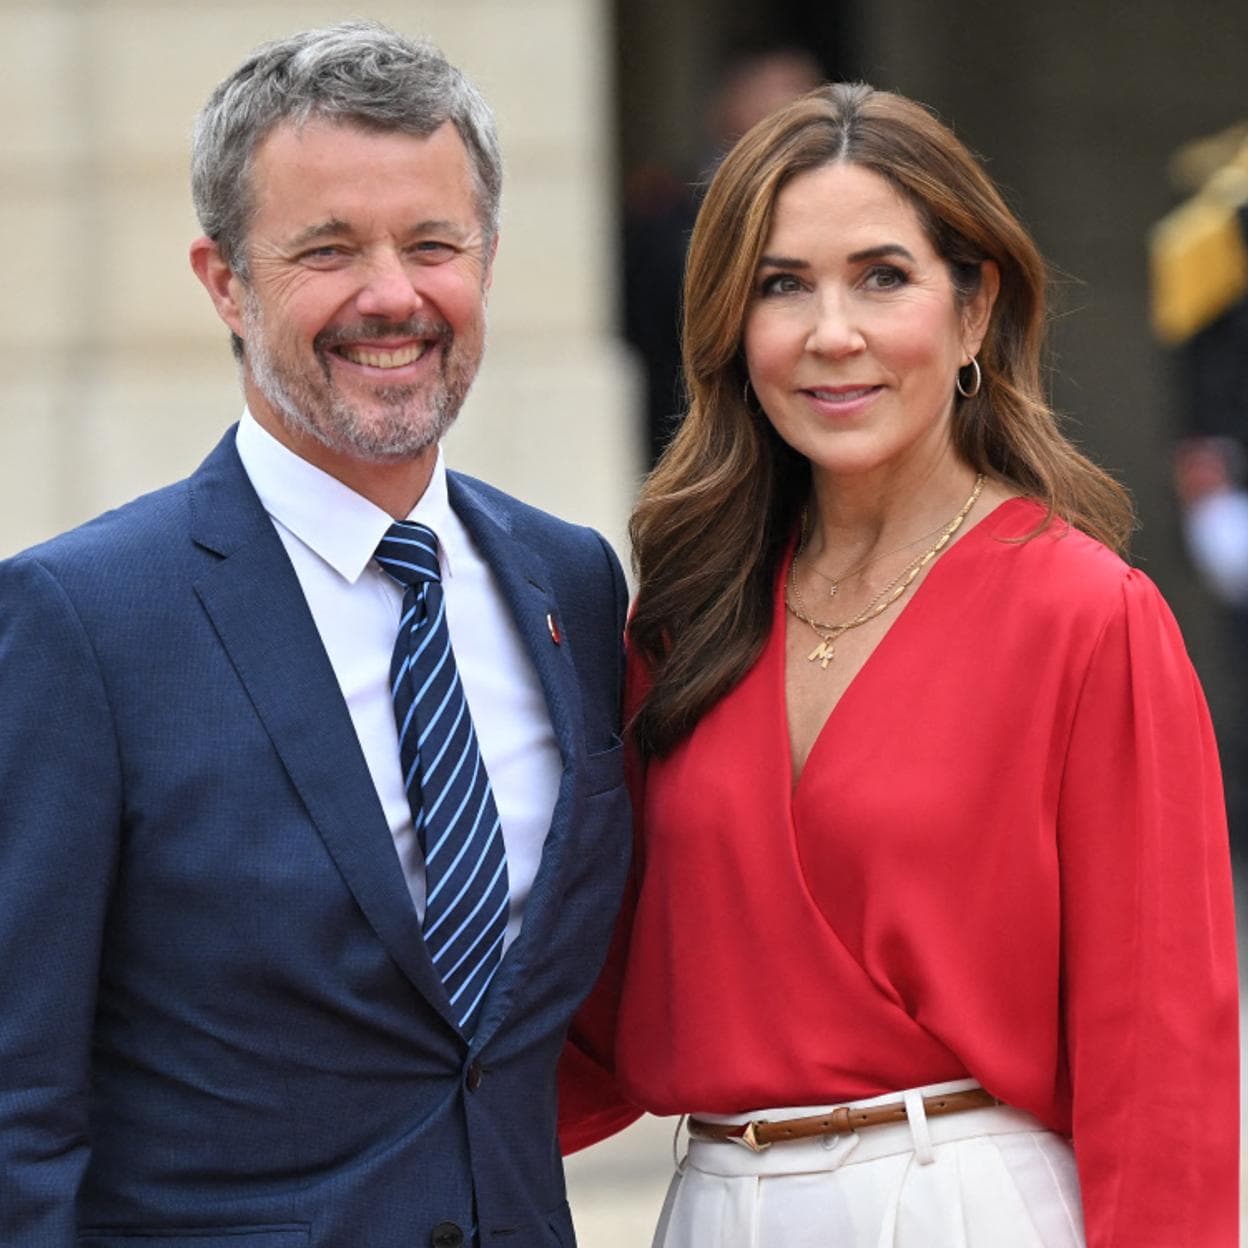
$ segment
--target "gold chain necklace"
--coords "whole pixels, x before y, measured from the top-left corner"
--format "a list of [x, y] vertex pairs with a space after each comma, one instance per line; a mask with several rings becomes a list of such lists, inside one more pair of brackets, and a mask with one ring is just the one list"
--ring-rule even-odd
[[960, 528], [980, 495], [986, 479], [981, 472], [977, 477], [971, 494], [957, 514], [942, 528], [935, 544], [914, 560], [857, 615], [848, 620], [836, 622], [821, 621], [807, 614], [795, 577], [796, 557], [790, 565], [785, 597], [785, 606], [789, 613], [812, 629], [820, 639], [820, 643], [807, 657], [808, 661], [818, 661], [825, 671], [835, 655], [835, 643], [845, 632], [869, 622], [898, 600], [923, 569], [940, 554]]
[[[941, 525], [932, 530], [888, 551], [873, 555], [851, 567], [835, 577], [831, 577], [819, 570], [812, 562], [808, 563], [809, 570], [816, 576], [828, 584], [828, 599], [834, 598], [843, 582], [877, 562], [940, 533], [945, 526]], [[802, 524], [803, 535], [798, 547], [795, 560], [801, 555], [806, 542], [806, 531], [805, 514], [803, 511]]]

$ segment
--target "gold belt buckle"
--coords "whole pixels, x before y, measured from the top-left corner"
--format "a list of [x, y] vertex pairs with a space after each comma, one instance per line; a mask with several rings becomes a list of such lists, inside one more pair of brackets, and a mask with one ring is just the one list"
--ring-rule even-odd
[[769, 1142], [762, 1142], [757, 1137], [756, 1128], [767, 1124], [767, 1120], [751, 1120], [746, 1124], [744, 1129], [740, 1135], [728, 1137], [733, 1141], [755, 1153], [761, 1153], [773, 1145]]

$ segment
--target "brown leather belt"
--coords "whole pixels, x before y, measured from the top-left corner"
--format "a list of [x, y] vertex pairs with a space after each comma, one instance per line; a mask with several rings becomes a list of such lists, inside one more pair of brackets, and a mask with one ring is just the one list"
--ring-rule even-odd
[[[849, 1134], [865, 1128], [907, 1121], [905, 1102], [898, 1101], [878, 1105], [858, 1107], [841, 1106], [825, 1114], [774, 1121], [762, 1119], [741, 1123], [715, 1123], [691, 1117], [686, 1126], [692, 1139], [737, 1143], [758, 1152], [776, 1143], [820, 1136]], [[999, 1105], [999, 1101], [984, 1089], [975, 1088], [961, 1091], [923, 1097], [925, 1115], [932, 1117]]]

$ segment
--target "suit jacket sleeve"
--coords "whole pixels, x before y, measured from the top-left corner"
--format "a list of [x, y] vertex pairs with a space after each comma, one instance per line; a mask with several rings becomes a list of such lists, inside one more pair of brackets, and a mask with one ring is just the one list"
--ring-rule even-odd
[[[633, 809], [634, 847], [630, 870], [606, 962], [591, 993], [573, 1020], [559, 1064], [559, 1137], [562, 1152], [567, 1155], [598, 1142], [627, 1127], [644, 1113], [620, 1090], [615, 1073], [615, 1038], [642, 865], [641, 820], [644, 797], [645, 765], [630, 739], [625, 740], [625, 773]], [[649, 683], [636, 662], [629, 660], [625, 679], [624, 714], [626, 724], [635, 712]]]
[[635, 896], [632, 873], [625, 891], [624, 908], [617, 923], [607, 961], [592, 992], [575, 1016], [561, 1056], [558, 1073], [559, 1091], [559, 1136], [561, 1150], [565, 1156], [605, 1139], [633, 1123], [643, 1113], [622, 1094], [615, 1079], [614, 1040]]
[[121, 769], [105, 685], [89, 640], [64, 590], [40, 563], [28, 555], [0, 564], [0, 686], [4, 691], [4, 713], [0, 721], [0, 1039], [0, 1243], [69, 1248], [76, 1243], [75, 1196], [88, 1158], [87, 1101], [91, 1031], [102, 937], [121, 824]]

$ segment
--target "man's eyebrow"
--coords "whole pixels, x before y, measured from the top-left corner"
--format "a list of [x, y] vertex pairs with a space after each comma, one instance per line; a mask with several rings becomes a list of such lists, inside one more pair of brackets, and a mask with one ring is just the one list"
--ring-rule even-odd
[[465, 233], [463, 224], [447, 219], [426, 219], [411, 226], [408, 231], [409, 235], [415, 235], [433, 233], [449, 233], [459, 237]]
[[351, 232], [350, 227], [347, 222], [334, 218], [309, 225], [288, 241], [291, 248], [298, 248], [313, 242], [332, 237], [339, 237]]
[[[336, 218], [330, 218], [306, 227], [289, 240], [288, 246], [295, 250], [315, 242], [352, 235], [355, 231], [349, 222]], [[435, 234], [448, 235], [458, 240], [465, 236], [464, 224], [448, 219], [436, 219], [432, 218], [415, 222], [406, 229], [406, 238], [413, 238]]]

